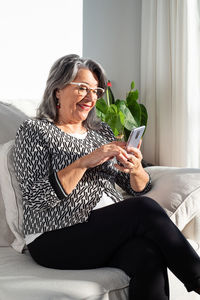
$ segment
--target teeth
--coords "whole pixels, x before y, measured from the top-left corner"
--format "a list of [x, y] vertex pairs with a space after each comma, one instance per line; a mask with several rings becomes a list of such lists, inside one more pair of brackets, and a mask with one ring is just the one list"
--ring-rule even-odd
[[83, 104], [79, 104], [81, 105], [89, 108], [90, 107], [92, 106], [84, 104]]

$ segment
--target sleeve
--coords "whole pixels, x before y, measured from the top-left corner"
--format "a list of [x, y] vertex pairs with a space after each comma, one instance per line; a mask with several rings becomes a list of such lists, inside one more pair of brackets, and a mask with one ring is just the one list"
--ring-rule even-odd
[[116, 184], [118, 185], [125, 191], [129, 194], [135, 196], [140, 196], [145, 194], [151, 189], [152, 185], [150, 174], [148, 172], [149, 177], [149, 181], [147, 183], [145, 187], [142, 191], [138, 192], [133, 190], [130, 184], [130, 175], [119, 171], [116, 177]]
[[16, 137], [14, 150], [13, 155], [15, 172], [20, 185], [22, 191], [23, 199], [28, 206], [32, 209], [40, 211], [41, 210], [45, 210], [53, 207], [57, 205], [60, 201], [62, 200], [58, 198], [63, 198], [63, 195], [56, 192], [52, 185], [50, 178], [52, 176], [51, 172], [51, 168], [49, 148], [44, 138], [44, 134], [40, 130], [36, 120], [26, 120], [20, 127], [17, 133]]

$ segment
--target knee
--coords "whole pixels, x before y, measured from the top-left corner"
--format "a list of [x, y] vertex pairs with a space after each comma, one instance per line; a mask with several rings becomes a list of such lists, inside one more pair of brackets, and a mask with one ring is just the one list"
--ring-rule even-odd
[[164, 209], [153, 199], [149, 197], [145, 196], [140, 196], [142, 197], [137, 197], [133, 199], [133, 200], [138, 208], [139, 209], [143, 212], [150, 213], [156, 213], [163, 214], [167, 216], [167, 215]]

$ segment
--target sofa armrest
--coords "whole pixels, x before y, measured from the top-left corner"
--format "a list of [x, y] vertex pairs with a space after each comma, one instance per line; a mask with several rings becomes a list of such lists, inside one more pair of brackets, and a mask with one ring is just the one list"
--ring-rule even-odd
[[151, 174], [153, 185], [152, 190], [146, 194], [156, 200], [166, 211], [172, 220], [177, 226], [186, 236], [187, 238], [192, 239], [196, 241], [200, 241], [200, 169], [196, 168], [185, 168], [163, 167], [149, 167], [145, 169]]
[[[177, 226], [186, 236], [187, 238], [192, 239], [196, 241], [200, 241], [200, 169], [190, 168], [184, 168], [155, 166], [144, 168], [150, 175], [152, 179], [152, 189], [144, 195], [151, 197], [161, 205], [165, 210], [171, 219]], [[122, 192], [123, 197], [126, 198], [129, 196], [126, 193]]]
[[185, 227], [182, 231], [182, 232], [186, 238], [191, 239], [198, 242], [200, 246], [200, 211]]

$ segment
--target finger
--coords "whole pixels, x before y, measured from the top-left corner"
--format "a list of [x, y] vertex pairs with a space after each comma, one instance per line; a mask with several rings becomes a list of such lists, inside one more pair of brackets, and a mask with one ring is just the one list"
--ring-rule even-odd
[[138, 165], [138, 161], [137, 159], [135, 164], [135, 162], [132, 158], [132, 160], [129, 160], [125, 158], [124, 157], [119, 155], [117, 158], [117, 160], [121, 166], [128, 169], [132, 169], [137, 162]]
[[116, 141], [112, 141], [111, 144], [124, 145], [126, 145], [126, 142], [124, 141], [120, 141], [114, 140]]
[[136, 157], [136, 156], [133, 155], [129, 155], [128, 160], [129, 163], [130, 161], [130, 165], [126, 164], [126, 167], [131, 169], [135, 168], [136, 170], [141, 164], [141, 159]]
[[121, 163], [124, 165], [128, 162], [128, 153], [125, 157], [125, 155], [122, 154], [124, 153], [120, 153], [120, 154], [116, 156], [116, 159]]
[[127, 152], [126, 149], [126, 143], [124, 142], [119, 142], [116, 141], [112, 142], [108, 144], [103, 145], [102, 148], [112, 150], [113, 148], [113, 150], [117, 149], [119, 152], [119, 150], [125, 152], [123, 153]]
[[132, 147], [128, 147], [128, 149], [127, 150], [129, 155], [133, 155], [139, 159], [142, 159], [143, 157], [141, 151], [137, 148]]
[[121, 152], [125, 153], [123, 154], [126, 155], [126, 151], [122, 148], [116, 145], [112, 144], [105, 144], [107, 145], [102, 145], [104, 146], [100, 147], [98, 151], [100, 151], [102, 154], [103, 155], [111, 157], [112, 156], [116, 156], [120, 154]]
[[113, 144], [123, 148], [124, 149], [126, 149], [126, 142], [120, 141], [114, 141], [110, 144]]
[[137, 148], [140, 149], [142, 144], [142, 139], [140, 139], [139, 143]]
[[114, 165], [116, 168], [117, 169], [122, 172], [127, 173], [131, 172], [129, 171], [131, 170], [117, 164]]

